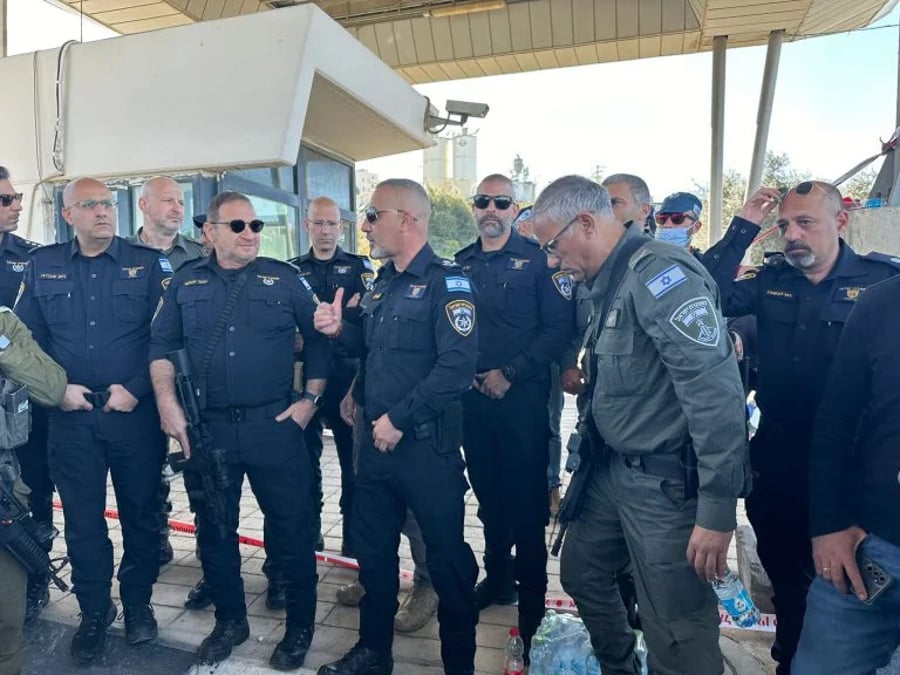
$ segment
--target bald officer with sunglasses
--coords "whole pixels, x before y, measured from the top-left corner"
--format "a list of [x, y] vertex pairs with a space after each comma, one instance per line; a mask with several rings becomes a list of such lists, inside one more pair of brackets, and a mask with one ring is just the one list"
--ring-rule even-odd
[[[464, 449], [470, 478], [479, 503], [479, 517], [484, 525], [485, 547], [484, 563], [486, 575], [476, 588], [478, 608], [515, 602], [518, 581], [519, 628], [527, 649], [544, 613], [547, 553], [544, 532], [549, 513], [547, 473], [550, 430], [547, 409], [549, 394], [549, 365], [560, 357], [574, 335], [573, 281], [567, 272], [548, 268], [545, 255], [534, 242], [519, 235], [511, 226], [518, 212], [510, 178], [495, 173], [482, 180], [472, 201], [479, 239], [456, 254], [456, 260], [473, 284], [481, 320], [477, 372], [472, 389], [464, 395]], [[511, 547], [516, 547], [516, 561], [512, 561]]]
[[[303, 430], [312, 418], [325, 387], [329, 355], [328, 341], [313, 329], [314, 298], [291, 264], [258, 256], [262, 226], [247, 196], [230, 191], [217, 195], [210, 204], [203, 230], [213, 248], [210, 256], [187, 264], [174, 276], [152, 325], [151, 369], [163, 430], [189, 453], [185, 417], [174, 390], [174, 369], [166, 354], [178, 349], [187, 349], [201, 397], [202, 416], [210, 428], [215, 446], [226, 451], [229, 485], [224, 494], [227, 535], [223, 538], [211, 520], [208, 504], [201, 499], [196, 505], [202, 568], [216, 608], [216, 626], [198, 649], [201, 662], [216, 663], [228, 657], [233, 647], [247, 640], [249, 633], [237, 536], [242, 484], [246, 475], [267, 522], [267, 551], [284, 575], [287, 614], [285, 633], [270, 658], [270, 666], [283, 671], [301, 667], [313, 636], [316, 602], [315, 541], [311, 530], [312, 500], [297, 497], [311, 494], [312, 478], [309, 457], [303, 445]], [[296, 329], [303, 333], [307, 391], [292, 395], [292, 372]], [[197, 489], [198, 475], [185, 470], [187, 490]]]

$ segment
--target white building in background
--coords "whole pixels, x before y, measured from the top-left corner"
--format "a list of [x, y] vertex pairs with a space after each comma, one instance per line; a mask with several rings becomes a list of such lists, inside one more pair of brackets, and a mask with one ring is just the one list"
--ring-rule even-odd
[[355, 172], [356, 204], [358, 209], [364, 208], [368, 205], [370, 198], [376, 187], [379, 181], [379, 176], [375, 173], [365, 169], [357, 168]]
[[428, 186], [447, 188], [452, 188], [465, 197], [471, 196], [477, 184], [477, 136], [464, 127], [459, 134], [438, 138], [435, 145], [423, 151], [423, 182]]

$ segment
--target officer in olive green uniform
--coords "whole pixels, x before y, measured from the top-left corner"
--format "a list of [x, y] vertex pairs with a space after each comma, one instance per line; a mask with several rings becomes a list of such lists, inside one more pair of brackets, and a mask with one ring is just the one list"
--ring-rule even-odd
[[[0, 306], [0, 375], [27, 386], [30, 398], [36, 403], [46, 406], [56, 406], [61, 402], [66, 388], [66, 375], [62, 368], [41, 350], [28, 329], [12, 312], [8, 307]], [[22, 629], [25, 617], [27, 573], [22, 565], [4, 548], [0, 548], [0, 675], [18, 675], [22, 670]], [[13, 451], [0, 449], [0, 463], [11, 463], [18, 474], [18, 464]], [[18, 479], [15, 486], [15, 492], [22, 501], [27, 503], [28, 488]]]
[[[593, 451], [600, 459], [587, 484], [582, 510], [568, 530], [560, 563], [563, 588], [572, 595], [590, 633], [594, 649], [605, 675], [637, 675], [640, 666], [633, 653], [635, 637], [629, 626], [613, 575], [631, 558], [634, 566], [638, 604], [650, 654], [650, 666], [657, 675], [722, 675], [723, 663], [719, 649], [717, 601], [709, 582], [724, 575], [728, 546], [735, 524], [736, 499], [744, 491], [748, 464], [743, 392], [733, 348], [720, 313], [718, 287], [699, 262], [682, 249], [646, 238], [640, 231], [614, 222], [606, 190], [582, 176], [560, 178], [544, 190], [534, 207], [535, 232], [551, 264], [585, 280], [593, 299], [593, 316], [584, 341], [588, 354], [592, 421], [600, 435]], [[691, 494], [691, 474], [682, 467], [692, 445], [697, 459], [696, 495]]]

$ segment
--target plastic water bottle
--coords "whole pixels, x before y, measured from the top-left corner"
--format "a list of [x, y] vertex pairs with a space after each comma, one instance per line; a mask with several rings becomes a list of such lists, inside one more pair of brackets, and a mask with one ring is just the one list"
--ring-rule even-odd
[[506, 647], [506, 654], [503, 675], [523, 675], [525, 670], [524, 655], [524, 644], [517, 627], [514, 627], [509, 630], [509, 636]]
[[759, 612], [752, 600], [749, 593], [737, 575], [733, 571], [726, 569], [725, 578], [712, 582], [712, 586], [722, 606], [728, 613], [736, 625], [746, 628], [751, 627], [759, 621]]

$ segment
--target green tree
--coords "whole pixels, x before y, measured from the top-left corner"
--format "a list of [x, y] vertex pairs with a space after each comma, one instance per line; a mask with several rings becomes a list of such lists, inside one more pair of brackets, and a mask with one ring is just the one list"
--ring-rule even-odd
[[429, 243], [439, 256], [452, 259], [455, 253], [465, 246], [471, 243], [478, 236], [470, 205], [457, 191], [429, 185], [428, 190], [432, 205], [432, 212], [429, 229]]
[[870, 168], [856, 174], [840, 186], [842, 194], [853, 198], [862, 202], [868, 198], [872, 187], [877, 176], [877, 170]]

